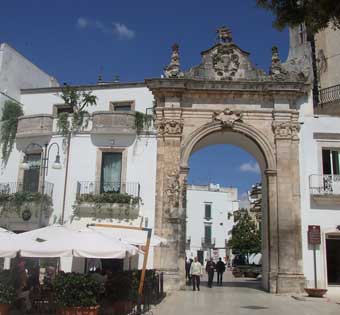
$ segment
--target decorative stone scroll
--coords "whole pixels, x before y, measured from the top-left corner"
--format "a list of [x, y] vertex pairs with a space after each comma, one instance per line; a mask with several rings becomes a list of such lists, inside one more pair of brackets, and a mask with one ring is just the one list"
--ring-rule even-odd
[[275, 139], [285, 140], [283, 139], [292, 140], [298, 140], [299, 138], [300, 125], [296, 122], [290, 122], [292, 121], [280, 123], [274, 121], [272, 127], [273, 125], [274, 136], [275, 134]]
[[156, 124], [158, 135], [165, 136], [179, 136], [182, 134], [183, 128], [183, 121], [181, 120], [168, 120], [163, 118], [163, 119]]
[[183, 76], [183, 74], [180, 69], [179, 47], [179, 46], [176, 42], [172, 47], [172, 52], [170, 64], [166, 67], [164, 69], [164, 74], [166, 78], [178, 78]]
[[212, 116], [212, 120], [215, 121], [220, 122], [224, 128], [225, 127], [233, 128], [234, 123], [240, 121], [241, 123], [242, 119], [242, 113], [236, 112], [234, 112], [228, 108], [223, 111], [218, 112], [214, 112]]

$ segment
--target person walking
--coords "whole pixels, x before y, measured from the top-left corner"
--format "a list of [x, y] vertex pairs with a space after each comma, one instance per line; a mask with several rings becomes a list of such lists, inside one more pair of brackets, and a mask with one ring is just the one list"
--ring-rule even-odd
[[224, 271], [225, 273], [226, 268], [225, 264], [220, 257], [219, 260], [216, 264], [217, 278], [217, 284], [221, 286], [222, 286], [223, 276]]
[[200, 262], [198, 260], [196, 256], [194, 259], [194, 260], [191, 265], [190, 270], [190, 274], [192, 279], [193, 287], [193, 291], [196, 291], [196, 287], [197, 285], [197, 290], [200, 291], [200, 278], [202, 274], [202, 266]]
[[206, 271], [208, 275], [208, 287], [211, 288], [212, 286], [214, 275], [215, 267], [216, 267], [215, 263], [211, 257], [210, 259], [206, 265]]
[[186, 257], [185, 263], [186, 279], [187, 283], [191, 284], [190, 283], [190, 270], [191, 264], [190, 260]]

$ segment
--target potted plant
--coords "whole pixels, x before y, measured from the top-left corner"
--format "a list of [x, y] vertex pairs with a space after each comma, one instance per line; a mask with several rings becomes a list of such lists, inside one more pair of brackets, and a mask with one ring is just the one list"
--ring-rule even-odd
[[319, 288], [306, 288], [303, 290], [305, 290], [309, 297], [314, 297], [321, 298], [326, 294], [328, 290], [327, 289]]
[[64, 315], [99, 315], [99, 308], [98, 301], [100, 292], [102, 291], [100, 283], [88, 275], [73, 273], [60, 273], [56, 278], [53, 284], [56, 304], [59, 308], [59, 314]]
[[0, 273], [0, 315], [5, 315], [9, 314], [9, 307], [14, 303], [16, 296], [16, 294], [12, 274], [9, 270], [5, 270], [1, 272]]
[[136, 302], [137, 296], [137, 287], [138, 285], [137, 272], [131, 271], [124, 271], [112, 274], [108, 279], [105, 286], [105, 298], [107, 307], [107, 310], [114, 314], [124, 314], [130, 312]]

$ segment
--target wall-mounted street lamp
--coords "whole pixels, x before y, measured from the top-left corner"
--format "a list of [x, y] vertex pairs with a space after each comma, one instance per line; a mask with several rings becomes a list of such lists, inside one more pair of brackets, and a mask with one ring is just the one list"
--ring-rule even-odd
[[41, 201], [39, 217], [39, 227], [43, 226], [42, 225], [42, 220], [43, 204], [45, 189], [45, 177], [46, 177], [48, 173], [49, 159], [50, 151], [53, 146], [57, 146], [57, 152], [54, 163], [52, 164], [52, 168], [55, 169], [61, 169], [62, 167], [60, 160], [60, 153], [59, 155], [60, 149], [58, 143], [55, 142], [50, 144], [51, 145], [46, 144], [43, 146], [37, 143], [31, 143], [27, 145], [24, 151], [25, 155], [22, 163], [21, 164], [21, 168], [24, 170], [28, 170], [30, 169], [30, 165], [29, 165], [27, 156], [30, 148], [38, 147], [42, 152], [42, 155], [40, 171], [40, 176], [42, 177], [41, 194], [42, 194]]

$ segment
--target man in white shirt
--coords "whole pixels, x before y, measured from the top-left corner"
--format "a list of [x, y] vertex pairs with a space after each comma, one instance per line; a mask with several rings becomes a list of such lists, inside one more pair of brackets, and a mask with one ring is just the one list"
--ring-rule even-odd
[[200, 262], [198, 260], [196, 256], [194, 259], [194, 261], [191, 265], [190, 270], [190, 274], [192, 277], [193, 287], [193, 291], [195, 291], [197, 285], [197, 290], [200, 291], [200, 278], [202, 274], [202, 266]]

